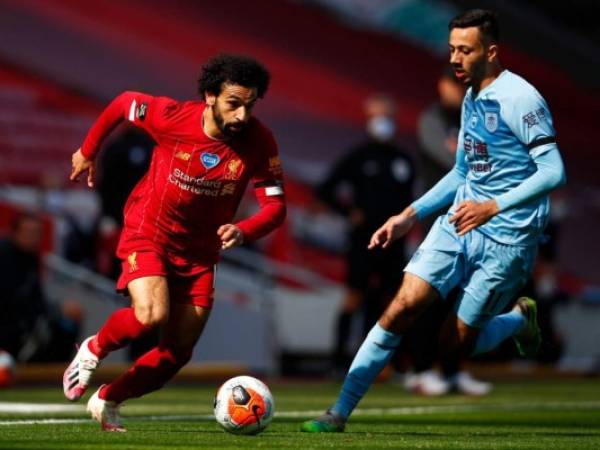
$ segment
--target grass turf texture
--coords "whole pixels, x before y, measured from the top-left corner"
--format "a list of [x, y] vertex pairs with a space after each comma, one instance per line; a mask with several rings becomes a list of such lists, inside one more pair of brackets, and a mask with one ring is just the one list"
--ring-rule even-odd
[[[305, 384], [271, 383], [278, 415], [265, 432], [257, 436], [236, 436], [225, 433], [212, 418], [212, 400], [216, 386], [181, 387], [173, 386], [126, 404], [122, 411], [129, 432], [124, 434], [100, 432], [98, 424], [90, 421], [83, 410], [89, 394], [81, 402], [81, 412], [26, 413], [0, 412], [0, 444], [0, 449], [79, 449], [166, 449], [170, 450], [208, 448], [228, 449], [251, 448], [276, 448], [295, 449], [320, 448], [503, 449], [600, 449], [600, 383], [596, 380], [568, 380], [557, 381], [504, 382], [496, 384], [493, 395], [483, 398], [453, 396], [431, 399], [407, 395], [401, 387], [389, 384], [376, 384], [366, 397], [342, 434], [307, 434], [298, 432], [300, 422], [322, 412], [333, 401], [339, 385], [309, 383]], [[62, 397], [61, 388], [16, 389], [0, 391], [0, 411], [6, 402], [68, 404]], [[58, 423], [38, 423], [52, 418]], [[39, 421], [31, 424], [22, 423], [29, 420]]]

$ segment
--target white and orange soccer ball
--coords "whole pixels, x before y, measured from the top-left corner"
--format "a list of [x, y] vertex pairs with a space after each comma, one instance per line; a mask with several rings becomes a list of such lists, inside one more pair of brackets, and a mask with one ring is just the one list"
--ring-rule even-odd
[[0, 349], [0, 388], [4, 388], [8, 387], [13, 384], [15, 374], [15, 370], [16, 366], [15, 361], [11, 354], [4, 350]]
[[269, 389], [261, 380], [248, 376], [238, 376], [228, 380], [218, 389], [214, 401], [214, 412], [217, 422], [228, 432], [235, 434], [257, 434], [264, 430], [272, 420], [274, 412], [274, 399]]

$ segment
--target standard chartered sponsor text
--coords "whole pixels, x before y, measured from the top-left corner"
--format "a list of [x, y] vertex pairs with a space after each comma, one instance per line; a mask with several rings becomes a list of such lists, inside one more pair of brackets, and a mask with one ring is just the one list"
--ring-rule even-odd
[[199, 177], [194, 177], [187, 174], [176, 168], [169, 176], [169, 182], [174, 184], [183, 190], [192, 192], [193, 193], [199, 195], [218, 196], [222, 183], [220, 180], [206, 180]]

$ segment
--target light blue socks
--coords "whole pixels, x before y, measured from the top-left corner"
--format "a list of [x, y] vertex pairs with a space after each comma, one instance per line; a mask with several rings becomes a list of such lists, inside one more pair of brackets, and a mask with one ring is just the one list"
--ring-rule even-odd
[[488, 322], [482, 330], [479, 336], [474, 350], [472, 355], [475, 355], [487, 352], [493, 349], [506, 339], [514, 335], [524, 327], [528, 320], [518, 311], [513, 311], [494, 317]]
[[[377, 322], [367, 336], [357, 353], [347, 374], [337, 401], [332, 407], [332, 411], [339, 414], [346, 420], [351, 413], [370, 387], [376, 377], [386, 365], [400, 343], [401, 337], [385, 330]], [[490, 320], [482, 330], [476, 344], [473, 355], [490, 351], [506, 339], [521, 330], [526, 323], [526, 319], [519, 311], [513, 311], [497, 316]]]
[[337, 401], [331, 409], [333, 411], [341, 415], [344, 419], [348, 418], [353, 410], [369, 388], [376, 377], [383, 369], [401, 342], [401, 337], [385, 330], [377, 322], [365, 339], [354, 359], [346, 377]]

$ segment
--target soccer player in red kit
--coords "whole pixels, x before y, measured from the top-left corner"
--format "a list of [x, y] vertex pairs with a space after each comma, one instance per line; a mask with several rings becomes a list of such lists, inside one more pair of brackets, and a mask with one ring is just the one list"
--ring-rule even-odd
[[[121, 348], [157, 327], [162, 331], [159, 345], [140, 357], [129, 370], [109, 384], [102, 385], [88, 401], [88, 410], [106, 431], [125, 431], [118, 414], [119, 406], [127, 399], [138, 397], [160, 388], [187, 363], [208, 319], [213, 301], [214, 268], [219, 256], [219, 252], [262, 237], [281, 224], [285, 217], [285, 203], [282, 181], [282, 171], [275, 141], [270, 130], [252, 115], [252, 107], [267, 91], [270, 75], [261, 64], [249, 57], [221, 54], [203, 65], [198, 91], [204, 100], [182, 102], [135, 92], [125, 92], [112, 101], [91, 128], [81, 148], [73, 154], [71, 180], [76, 181], [86, 171], [88, 187], [94, 187], [95, 159], [102, 141], [117, 124], [128, 121], [149, 133], [156, 142], [149, 171], [133, 190], [124, 209], [124, 227], [116, 254], [122, 261], [122, 273], [117, 283], [117, 289], [131, 296], [131, 307], [116, 310], [97, 333], [84, 341], [63, 377], [64, 394], [69, 400], [76, 401], [84, 394], [99, 363], [110, 352]], [[253, 216], [234, 223], [233, 218], [249, 181], [253, 184], [260, 208]]]

